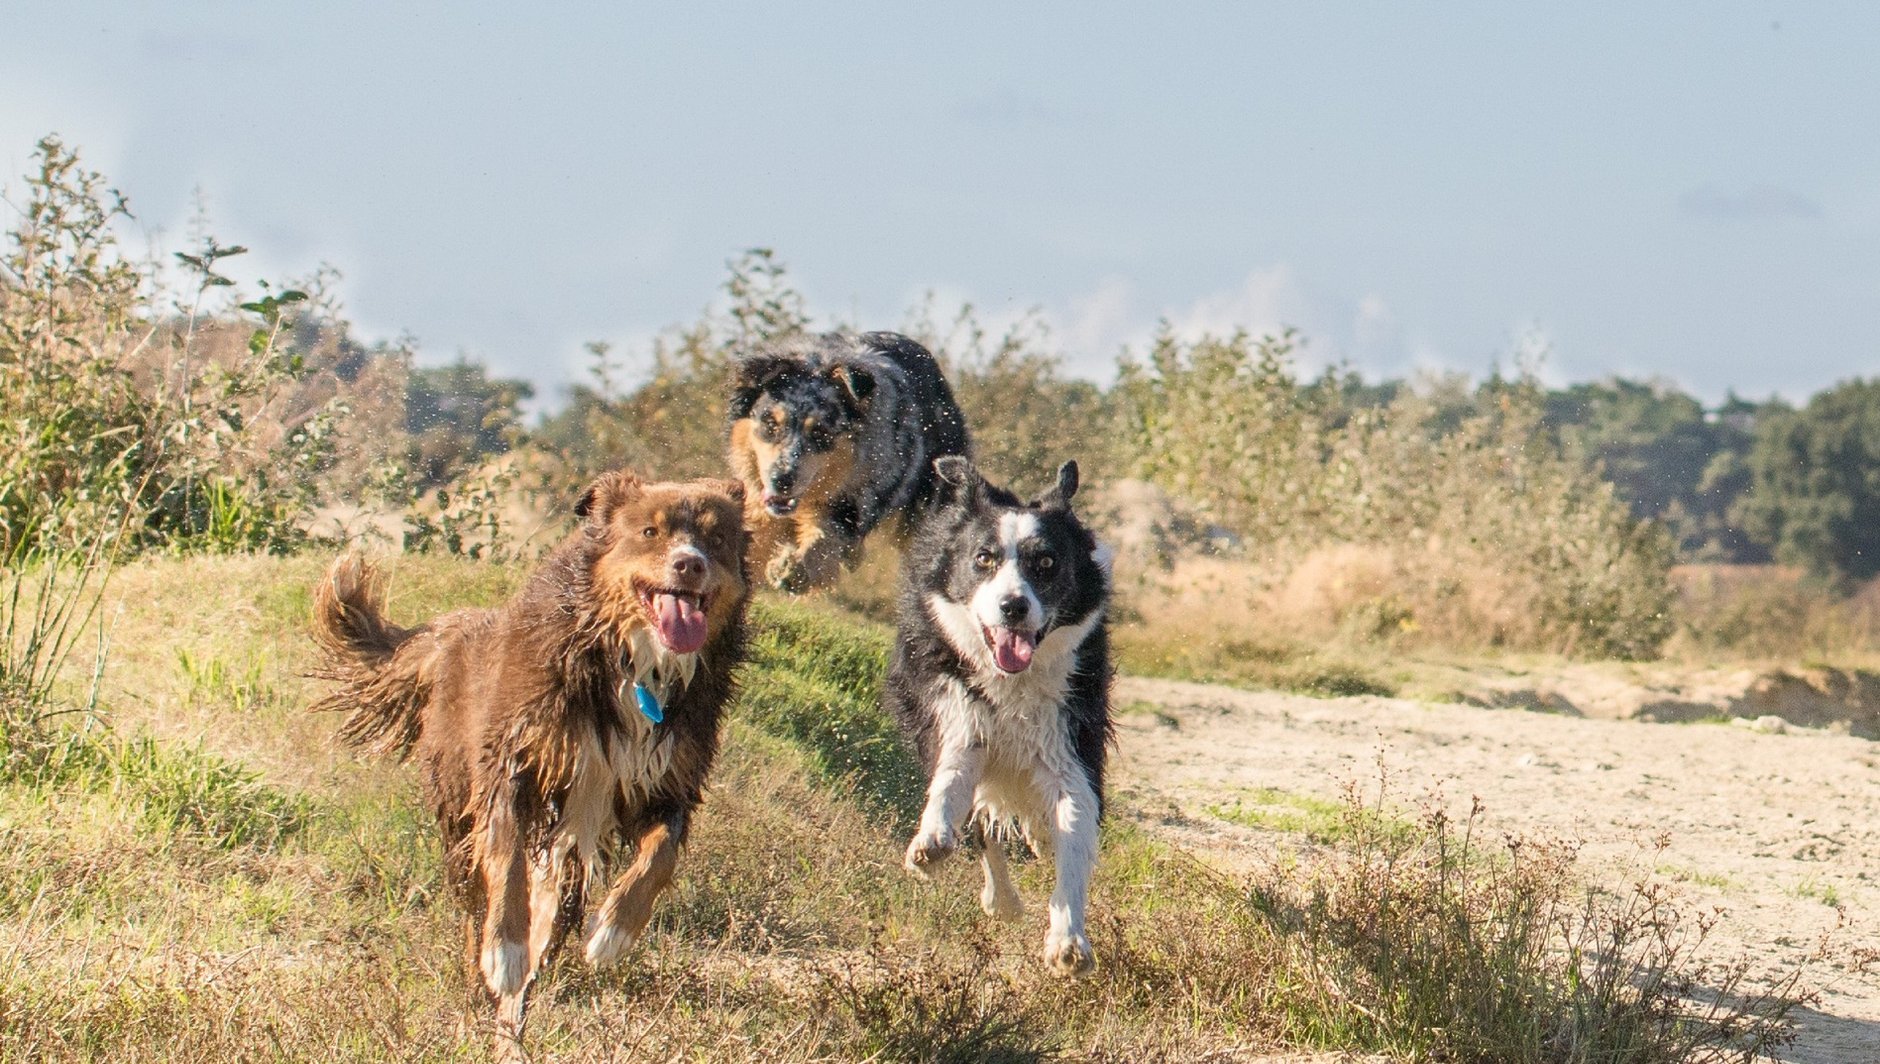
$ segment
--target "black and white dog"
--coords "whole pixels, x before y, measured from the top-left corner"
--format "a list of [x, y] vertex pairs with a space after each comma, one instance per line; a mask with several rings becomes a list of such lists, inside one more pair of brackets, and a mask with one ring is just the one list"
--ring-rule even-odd
[[1066, 461], [1052, 490], [1031, 503], [985, 481], [966, 458], [945, 456], [934, 463], [942, 484], [938, 505], [922, 521], [904, 560], [897, 641], [884, 689], [884, 702], [916, 744], [930, 777], [925, 809], [904, 863], [917, 876], [952, 852], [964, 831], [974, 829], [982, 844], [982, 906], [989, 914], [1015, 918], [1022, 908], [1000, 840], [1014, 826], [1034, 851], [1048, 841], [1055, 854], [1057, 881], [1050, 902], [1043, 961], [1058, 974], [1082, 975], [1096, 963], [1085, 929], [1086, 895], [1097, 855], [1105, 751], [1111, 737], [1107, 611], [1111, 590], [1109, 556], [1069, 508], [1078, 484], [1077, 465]]

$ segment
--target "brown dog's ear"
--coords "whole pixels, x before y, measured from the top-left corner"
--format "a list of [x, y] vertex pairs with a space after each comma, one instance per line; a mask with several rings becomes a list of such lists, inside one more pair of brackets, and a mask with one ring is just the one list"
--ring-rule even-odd
[[857, 416], [865, 413], [876, 388], [875, 378], [867, 369], [849, 365], [838, 365], [830, 370], [829, 377], [843, 388], [845, 405]]
[[584, 519], [592, 518], [604, 524], [611, 512], [621, 502], [638, 494], [644, 484], [638, 476], [628, 470], [614, 470], [602, 474], [588, 487], [576, 502], [574, 512], [577, 517]]
[[720, 492], [728, 496], [741, 507], [746, 499], [746, 488], [742, 480], [721, 478], [706, 481], [706, 485], [713, 490]]

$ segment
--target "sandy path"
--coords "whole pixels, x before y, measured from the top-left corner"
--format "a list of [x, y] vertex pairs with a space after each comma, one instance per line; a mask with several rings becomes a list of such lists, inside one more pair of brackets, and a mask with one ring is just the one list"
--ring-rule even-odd
[[[1116, 705], [1150, 702], [1162, 716], [1139, 707], [1120, 715], [1116, 784], [1151, 823], [1205, 857], [1271, 850], [1273, 836], [1211, 818], [1202, 807], [1255, 787], [1333, 799], [1350, 780], [1375, 781], [1380, 751], [1400, 800], [1414, 800], [1438, 784], [1446, 799], [1461, 806], [1479, 796], [1490, 827], [1551, 832], [1582, 840], [1586, 868], [1655, 868], [1675, 880], [1694, 906], [1720, 905], [1725, 914], [1711, 940], [1719, 958], [1744, 955], [1763, 971], [1802, 966], [1807, 985], [1821, 992], [1820, 1009], [1803, 1014], [1798, 1043], [1786, 1056], [1799, 1064], [1880, 1063], [1880, 967], [1862, 973], [1850, 961], [1865, 949], [1880, 955], [1880, 745], [1865, 739], [1795, 728], [1773, 735], [1727, 725], [1640, 723], [1379, 698], [1325, 699], [1128, 677], [1118, 683]], [[1665, 832], [1670, 845], [1654, 856], [1648, 841]], [[1811, 957], [1824, 933], [1832, 947], [1824, 957]]]

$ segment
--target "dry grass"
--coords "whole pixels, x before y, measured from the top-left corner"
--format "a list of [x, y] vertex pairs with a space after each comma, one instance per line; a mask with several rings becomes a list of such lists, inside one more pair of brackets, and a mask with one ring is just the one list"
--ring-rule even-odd
[[[1540, 1061], [1692, 1059], [1681, 1046], [1740, 1044], [1777, 1034], [1780, 1002], [1759, 1002], [1750, 1025], [1728, 1034], [1634, 975], [1661, 961], [1669, 974], [1706, 975], [1656, 936], [1659, 908], [1629, 916], [1582, 892], [1564, 854], [1542, 876], [1510, 877], [1508, 855], [1459, 848], [1453, 826], [1425, 821], [1379, 834], [1361, 802], [1315, 861], [1279, 865], [1244, 884], [1222, 878], [1131, 828], [1127, 809], [1110, 822], [1093, 897], [1099, 975], [1075, 984], [1046, 977], [1034, 954], [1049, 870], [1029, 862], [1019, 872], [1034, 915], [1023, 926], [992, 925], [979, 914], [966, 861], [920, 885], [898, 870], [902, 820], [918, 787], [910, 760], [873, 707], [886, 632], [815, 608], [760, 601], [754, 664], [693, 844], [646, 944], [618, 971], [596, 975], [569, 961], [551, 973], [530, 1026], [530, 1046], [546, 1060], [1182, 1060], [1272, 1046], [1362, 1048], [1408, 1059]], [[320, 558], [144, 561], [118, 575], [107, 603], [119, 656], [104, 678], [110, 726], [66, 738], [88, 753], [61, 773], [32, 775], [9, 747], [0, 779], [0, 843], [35, 858], [0, 866], [0, 1060], [482, 1060], [487, 1039], [460, 1020], [454, 900], [442, 894], [433, 831], [415, 805], [409, 772], [336, 754], [328, 721], [308, 718], [301, 627]], [[405, 558], [396, 564], [392, 611], [402, 618], [502, 596], [514, 573], [443, 559]], [[1604, 935], [1604, 955], [1633, 959], [1624, 969], [1568, 952], [1578, 936]], [[1587, 1048], [1622, 1033], [1635, 1050], [1601, 1058]]]
[[1678, 630], [1667, 647], [1667, 656], [1676, 659], [1871, 664], [1880, 659], [1880, 581], [1870, 581], [1845, 594], [1814, 580], [1798, 567], [1768, 565], [1684, 565], [1671, 571], [1678, 594]]

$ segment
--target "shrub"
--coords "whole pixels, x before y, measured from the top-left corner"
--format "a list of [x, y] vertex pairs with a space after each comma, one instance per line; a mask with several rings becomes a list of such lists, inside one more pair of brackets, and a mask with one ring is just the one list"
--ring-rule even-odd
[[970, 429], [978, 461], [993, 479], [1026, 496], [1035, 495], [1054, 482], [1056, 470], [1065, 460], [1078, 460], [1085, 482], [1096, 482], [1114, 466], [1107, 397], [1091, 382], [1065, 378], [1056, 355], [1049, 351], [1049, 332], [1035, 315], [1027, 315], [993, 340], [971, 305], [963, 305], [944, 326], [937, 320], [931, 295], [905, 326], [906, 333], [929, 348], [941, 363]]
[[246, 252], [205, 238], [193, 252], [177, 255], [194, 286], [172, 316], [152, 306], [159, 277], [120, 254], [112, 227], [130, 216], [125, 201], [54, 137], [38, 145], [36, 172], [26, 177], [29, 194], [0, 257], [0, 517], [0, 552], [81, 546], [100, 535], [118, 539], [124, 549], [270, 549], [292, 545], [316, 475], [331, 462], [336, 428], [351, 414], [343, 386], [329, 367], [316, 382], [292, 314], [309, 299], [305, 290], [264, 288], [258, 297], [218, 311], [210, 297], [234, 284], [219, 271], [224, 260]]
[[562, 461], [563, 475], [549, 490], [571, 495], [603, 469], [631, 467], [667, 479], [724, 474], [726, 449], [725, 428], [732, 362], [742, 350], [804, 332], [810, 326], [802, 295], [789, 283], [785, 269], [769, 249], [753, 248], [729, 264], [730, 275], [722, 287], [728, 303], [691, 326], [655, 340], [648, 379], [623, 395], [616, 389], [622, 370], [607, 344], [590, 344], [592, 385], [575, 387], [568, 407], [545, 422], [536, 439]]
[[1245, 333], [1184, 343], [1165, 329], [1143, 363], [1125, 363], [1117, 389], [1120, 432], [1131, 471], [1199, 503], [1246, 538], [1246, 550], [1278, 582], [1296, 560], [1343, 543], [1380, 549], [1398, 600], [1377, 606], [1401, 626], [1413, 625], [1463, 644], [1555, 649], [1589, 656], [1650, 657], [1670, 632], [1669, 544], [1657, 526], [1635, 519], [1596, 475], [1565, 457], [1540, 427], [1540, 389], [1530, 380], [1489, 380], [1459, 417], [1440, 392], [1402, 391], [1382, 405], [1349, 406], [1345, 382], [1333, 374], [1302, 384], [1290, 370], [1296, 339], [1291, 333], [1254, 342]]

